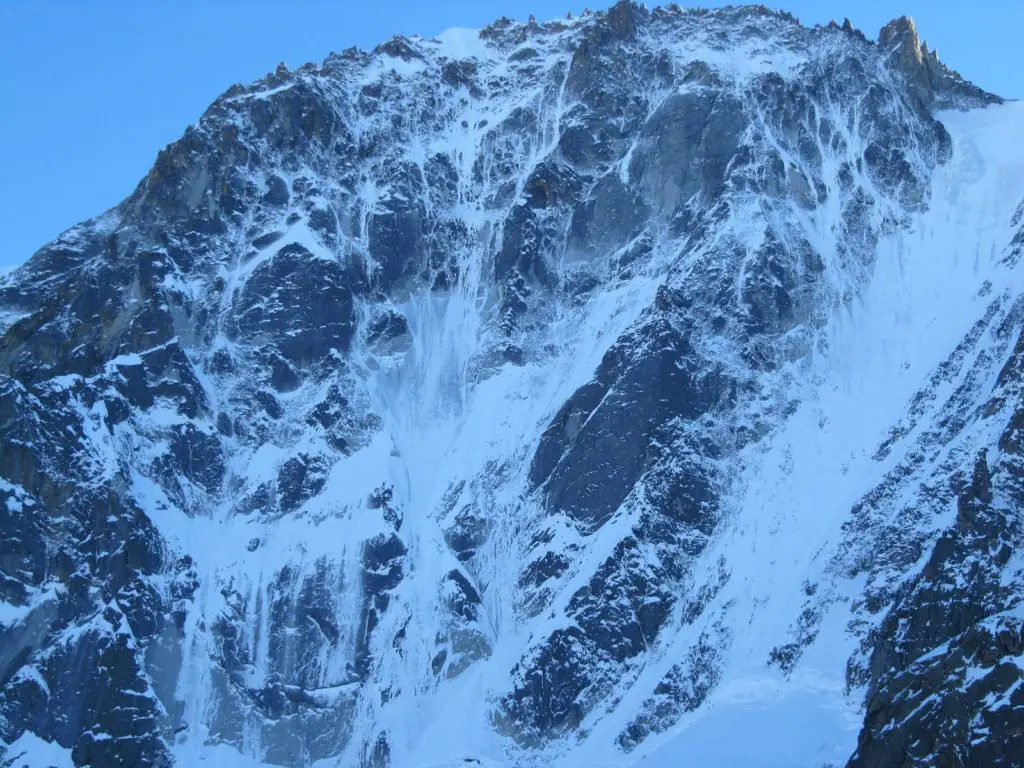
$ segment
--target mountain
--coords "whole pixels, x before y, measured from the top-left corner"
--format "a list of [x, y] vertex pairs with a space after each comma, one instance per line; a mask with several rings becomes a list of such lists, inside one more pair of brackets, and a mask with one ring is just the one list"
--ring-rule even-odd
[[968, 84], [936, 58], [904, 17], [870, 40], [847, 24], [812, 28], [760, 6], [693, 11], [620, 2], [609, 10], [546, 24], [509, 22], [353, 50], [225, 92], [118, 207], [61, 235], [0, 285], [0, 765], [555, 766], [907, 766], [1024, 764], [1024, 391], [1024, 109]]

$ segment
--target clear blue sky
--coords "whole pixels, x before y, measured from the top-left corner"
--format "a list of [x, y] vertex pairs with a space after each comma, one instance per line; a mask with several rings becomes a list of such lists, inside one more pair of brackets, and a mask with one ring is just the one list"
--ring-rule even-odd
[[[178, 0], [174, 3], [157, 0], [0, 0], [0, 268], [21, 262], [63, 230], [120, 202], [147, 172], [159, 149], [176, 138], [232, 83], [257, 80], [283, 60], [292, 68], [353, 45], [369, 48], [395, 34], [432, 36], [451, 26], [481, 27], [502, 15], [524, 20], [532, 13], [544, 20], [611, 4], [611, 0], [341, 0], [330, 2], [279, 0]], [[1024, 25], [1024, 0], [793, 0], [779, 4], [809, 25], [847, 16], [872, 39], [887, 20], [904, 13], [916, 17], [919, 31], [946, 62], [979, 85], [1008, 97], [1024, 97], [1024, 57], [1019, 38]], [[701, 6], [724, 4], [699, 0]]]

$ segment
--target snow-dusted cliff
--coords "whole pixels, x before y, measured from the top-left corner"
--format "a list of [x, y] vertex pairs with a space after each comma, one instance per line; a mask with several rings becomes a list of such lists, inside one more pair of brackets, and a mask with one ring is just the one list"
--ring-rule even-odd
[[847, 25], [812, 29], [760, 7], [691, 11], [620, 3], [608, 11], [548, 24], [507, 22], [346, 53], [224, 94], [119, 207], [64, 234], [0, 283], [0, 731], [9, 764], [370, 766], [833, 765], [1019, 764], [1024, 723], [1020, 504], [1024, 501], [1024, 285], [1018, 261], [1024, 237], [1024, 111], [962, 81], [921, 44], [909, 19], [891, 23], [874, 43]]

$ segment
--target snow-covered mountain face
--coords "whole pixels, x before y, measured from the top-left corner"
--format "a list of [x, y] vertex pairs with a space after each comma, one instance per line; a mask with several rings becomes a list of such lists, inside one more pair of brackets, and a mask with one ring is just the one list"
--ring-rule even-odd
[[372, 766], [522, 765], [1008, 765], [1024, 763], [1024, 560], [1020, 514], [1024, 497], [1024, 181], [1024, 111], [966, 84], [926, 50], [905, 18], [871, 41], [848, 26], [809, 29], [762, 8], [650, 11], [624, 1], [608, 11], [546, 24], [509, 22], [342, 54], [223, 95], [119, 207], [66, 233], [0, 282], [0, 735], [9, 746], [0, 764]]

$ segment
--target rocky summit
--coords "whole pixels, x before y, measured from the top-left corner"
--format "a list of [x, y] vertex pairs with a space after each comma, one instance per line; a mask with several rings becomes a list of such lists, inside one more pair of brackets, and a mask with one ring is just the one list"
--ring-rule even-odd
[[872, 40], [847, 23], [813, 27], [759, 6], [688, 10], [629, 3], [551, 23], [509, 21], [345, 52], [226, 91], [117, 207], [64, 233], [0, 282], [0, 766], [335, 766], [372, 768], [666, 766], [1022, 766], [1024, 755], [1024, 110], [964, 81], [921, 42], [912, 20], [897, 19]]

